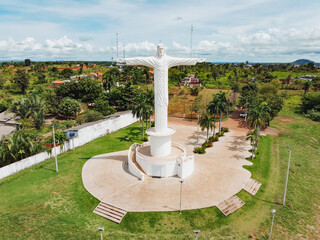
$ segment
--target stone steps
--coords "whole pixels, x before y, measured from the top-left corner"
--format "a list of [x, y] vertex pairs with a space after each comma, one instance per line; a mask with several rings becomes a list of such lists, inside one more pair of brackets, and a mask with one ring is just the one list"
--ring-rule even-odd
[[245, 185], [243, 189], [254, 196], [255, 196], [262, 184], [259, 182], [251, 178], [249, 182]]
[[119, 208], [103, 202], [100, 202], [93, 212], [94, 213], [98, 215], [108, 219], [118, 224], [120, 224], [124, 216], [126, 215], [127, 211], [123, 209]]
[[239, 198], [235, 195], [231, 197], [230, 198], [223, 201], [217, 205], [217, 208], [226, 216], [227, 216], [234, 212], [238, 209], [242, 207], [245, 203]]

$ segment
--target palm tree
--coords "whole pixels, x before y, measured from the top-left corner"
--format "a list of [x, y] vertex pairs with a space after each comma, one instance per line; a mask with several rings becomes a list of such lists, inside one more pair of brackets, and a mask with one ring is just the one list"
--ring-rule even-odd
[[144, 120], [148, 119], [152, 110], [152, 104], [151, 106], [148, 97], [147, 99], [147, 94], [143, 92], [140, 93], [140, 94], [136, 96], [135, 100], [135, 104], [133, 106], [132, 110], [132, 114], [137, 117], [142, 121], [142, 139], [144, 139]]
[[236, 93], [238, 93], [240, 89], [240, 84], [236, 81], [234, 81], [233, 83], [232, 81], [231, 88], [233, 91], [233, 104], [237, 103], [236, 102]]
[[253, 131], [249, 131], [246, 135], [246, 140], [250, 140], [250, 143], [252, 147], [252, 154], [251, 159], [253, 159], [253, 153], [255, 152], [257, 145], [259, 137], [258, 129], [256, 127]]
[[[153, 115], [154, 107], [154, 91], [149, 89], [148, 88], [145, 94], [146, 94], [146, 99], [147, 97], [146, 101], [148, 105], [147, 117], [146, 120], [150, 119], [149, 120], [149, 127], [151, 127], [151, 116]], [[148, 125], [147, 123], [146, 126]]]
[[214, 95], [213, 104], [215, 106], [217, 113], [218, 114], [220, 115], [219, 126], [219, 133], [221, 133], [221, 126], [222, 118], [222, 114], [228, 114], [229, 110], [229, 106], [231, 106], [231, 105], [230, 101], [226, 98], [226, 92], [219, 91], [218, 93]]
[[212, 101], [208, 104], [207, 109], [210, 113], [211, 114], [213, 115], [214, 126], [213, 135], [215, 138], [216, 130], [215, 132], [216, 127], [215, 122], [216, 124], [216, 115], [220, 114], [219, 113], [219, 109], [217, 104], [214, 100]]
[[22, 97], [19, 99], [14, 101], [9, 109], [10, 112], [14, 113], [14, 114], [22, 119], [26, 119], [30, 117], [32, 113], [32, 108], [31, 110], [30, 101], [26, 98]]
[[27, 119], [30, 117], [32, 117], [35, 123], [36, 128], [39, 130], [44, 122], [45, 118], [45, 111], [46, 107], [45, 106], [45, 102], [41, 100], [42, 99], [35, 95], [33, 95], [26, 98], [22, 98], [18, 100], [14, 101], [9, 110], [11, 112], [15, 113], [15, 117], [16, 115], [22, 119]]
[[211, 115], [210, 112], [205, 112], [207, 113], [203, 113], [201, 119], [199, 120], [199, 124], [201, 128], [201, 131], [205, 131], [203, 130], [207, 129], [207, 141], [208, 143], [209, 133], [209, 128], [211, 131], [214, 126], [215, 126], [214, 119]]
[[251, 125], [255, 128], [257, 128], [258, 134], [258, 138], [259, 140], [260, 131], [261, 127], [264, 127], [270, 120], [270, 111], [271, 111], [267, 103], [263, 102], [250, 109], [249, 116], [250, 122], [251, 120]]

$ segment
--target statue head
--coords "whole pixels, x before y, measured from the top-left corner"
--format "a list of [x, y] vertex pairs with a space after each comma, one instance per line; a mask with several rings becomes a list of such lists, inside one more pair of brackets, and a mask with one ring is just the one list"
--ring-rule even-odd
[[165, 46], [163, 44], [159, 44], [157, 47], [157, 53], [158, 57], [162, 57], [165, 53]]

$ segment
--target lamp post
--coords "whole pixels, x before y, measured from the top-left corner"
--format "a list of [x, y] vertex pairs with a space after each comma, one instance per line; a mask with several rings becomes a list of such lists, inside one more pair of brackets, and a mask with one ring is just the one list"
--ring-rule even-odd
[[101, 240], [103, 240], [102, 232], [104, 231], [104, 227], [99, 226], [98, 229], [100, 232], [100, 234]]
[[286, 148], [289, 149], [289, 157], [287, 170], [286, 179], [284, 192], [283, 201], [283, 206], [285, 205], [285, 201], [287, 188], [288, 179], [289, 171], [290, 163], [291, 155], [291, 151], [290, 147], [287, 146]]
[[274, 220], [275, 215], [276, 211], [275, 209], [272, 209], [271, 212], [273, 216], [272, 215], [272, 220], [270, 232], [268, 240], [271, 240], [273, 226]]
[[55, 125], [53, 123], [52, 127], [53, 131], [53, 136], [54, 146], [55, 160], [56, 168], [56, 172], [58, 172], [58, 168], [57, 157], [56, 147], [55, 138], [55, 134], [54, 129]]
[[197, 113], [198, 113], [198, 117], [197, 130], [198, 135], [197, 136], [197, 143], [198, 145], [199, 137], [199, 115], [201, 111], [198, 110]]
[[200, 230], [194, 230], [195, 235], [196, 233], [196, 238], [195, 239], [197, 240], [198, 239], [198, 235], [200, 232]]
[[180, 215], [181, 213], [182, 199], [182, 185], [184, 181], [182, 178], [179, 180], [181, 184], [180, 187]]

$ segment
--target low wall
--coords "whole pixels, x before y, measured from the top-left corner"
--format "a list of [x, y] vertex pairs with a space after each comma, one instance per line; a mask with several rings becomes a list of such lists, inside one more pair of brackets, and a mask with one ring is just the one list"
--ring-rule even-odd
[[[107, 118], [99, 121], [85, 124], [74, 127], [68, 130], [78, 132], [78, 136], [70, 140], [65, 142], [62, 148], [58, 145], [55, 149], [58, 155], [64, 152], [68, 151], [77, 147], [85, 144], [93, 140], [105, 135], [113, 132], [130, 125], [139, 120], [133, 116], [130, 110], [125, 112], [122, 112], [111, 115]], [[2, 179], [13, 174], [37, 164], [41, 162], [54, 156], [54, 147], [50, 153], [46, 152], [42, 152], [11, 164], [0, 168], [0, 179]]]

